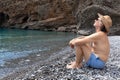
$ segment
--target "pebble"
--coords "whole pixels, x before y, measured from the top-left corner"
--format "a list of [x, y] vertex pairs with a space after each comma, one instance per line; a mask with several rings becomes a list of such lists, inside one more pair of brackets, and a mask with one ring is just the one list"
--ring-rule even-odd
[[29, 62], [31, 61], [28, 59], [24, 61]]

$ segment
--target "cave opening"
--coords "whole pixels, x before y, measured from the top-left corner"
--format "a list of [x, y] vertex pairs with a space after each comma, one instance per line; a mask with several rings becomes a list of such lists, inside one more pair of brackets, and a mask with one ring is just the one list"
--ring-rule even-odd
[[9, 16], [6, 14], [2, 12], [0, 12], [0, 25], [1, 25], [7, 21], [9, 20]]

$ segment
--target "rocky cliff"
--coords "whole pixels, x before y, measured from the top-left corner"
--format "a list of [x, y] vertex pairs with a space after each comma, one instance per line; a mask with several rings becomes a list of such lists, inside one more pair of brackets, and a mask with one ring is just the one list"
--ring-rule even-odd
[[57, 31], [71, 31], [78, 32], [82, 34], [89, 34], [93, 32], [94, 31], [93, 26], [94, 18], [95, 20], [98, 16], [97, 15], [98, 12], [102, 14], [107, 14], [111, 16], [113, 20], [113, 25], [111, 28], [111, 33], [109, 34], [120, 34], [120, 22], [119, 24], [120, 18], [120, 0], [0, 0], [0, 23], [1, 27], [13, 28], [30, 29], [44, 30]]

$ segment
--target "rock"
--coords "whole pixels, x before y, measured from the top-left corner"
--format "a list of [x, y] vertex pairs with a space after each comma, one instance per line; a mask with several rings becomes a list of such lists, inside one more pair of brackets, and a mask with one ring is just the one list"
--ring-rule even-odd
[[66, 28], [64, 27], [59, 27], [57, 31], [61, 31], [65, 32], [66, 30]]
[[67, 26], [58, 27], [57, 31], [66, 32], [77, 32], [77, 30], [76, 25], [65, 25]]
[[[69, 24], [67, 25], [72, 24], [76, 23], [75, 22], [75, 19], [73, 15], [71, 14], [72, 8], [73, 10], [75, 3], [76, 5], [76, 1], [75, 0], [71, 1], [55, 0], [33, 0], [29, 1], [23, 0], [22, 1], [16, 0], [10, 0], [4, 1], [0, 0], [1, 4], [0, 2], [0, 17], [6, 20], [1, 21], [0, 25], [9, 27], [14, 25], [15, 29], [16, 28], [15, 24], [24, 24], [19, 28], [26, 29], [40, 29], [45, 30], [43, 29], [48, 29], [52, 28], [53, 29], [62, 25]], [[30, 26], [29, 24], [32, 22], [36, 22], [38, 23]], [[2, 15], [8, 15], [8, 17], [4, 16]], [[62, 15], [62, 20], [61, 18]], [[25, 24], [25, 27], [24, 25]]]
[[[76, 16], [78, 22], [78, 26], [79, 30], [85, 30], [85, 32], [89, 30], [90, 31], [90, 35], [94, 30], [92, 29], [94, 29], [93, 24], [95, 19], [97, 19], [98, 15], [97, 17], [97, 13], [100, 13], [104, 15], [110, 15], [113, 21], [113, 27], [112, 25], [110, 35], [115, 34], [117, 34], [120, 30], [119, 27], [120, 23], [119, 25], [120, 17], [120, 9], [118, 9], [120, 2], [120, 1], [114, 2], [114, 0], [105, 0], [107, 1], [101, 0], [91, 0], [93, 1], [87, 0], [85, 1], [81, 0], [79, 3], [78, 9], [76, 14], [77, 18]], [[116, 32], [117, 30], [117, 33]]]
[[79, 30], [77, 33], [81, 35], [89, 35], [91, 33], [88, 29], [88, 31], [84, 30]]
[[[100, 13], [104, 15], [110, 15], [113, 21], [113, 25], [111, 28], [110, 36], [111, 35], [116, 35], [114, 34], [120, 35], [120, 22], [119, 24], [120, 18], [120, 0], [115, 0], [117, 1], [111, 0], [4, 0], [0, 0], [0, 26], [3, 27], [12, 28], [31, 29], [43, 30], [58, 31], [66, 31], [81, 32], [80, 30], [84, 30], [85, 32], [82, 32], [83, 33], [85, 36], [87, 31], [88, 32], [87, 34], [92, 34], [90, 33], [94, 32], [93, 25], [94, 19], [98, 18], [97, 13]], [[71, 28], [70, 26], [72, 25], [76, 25], [75, 28]], [[61, 28], [61, 26], [63, 27], [65, 28]]]

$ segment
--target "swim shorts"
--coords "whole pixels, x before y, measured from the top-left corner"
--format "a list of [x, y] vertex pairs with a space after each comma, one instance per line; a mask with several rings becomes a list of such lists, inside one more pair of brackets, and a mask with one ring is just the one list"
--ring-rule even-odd
[[93, 53], [92, 52], [88, 61], [87, 61], [85, 65], [89, 67], [101, 69], [104, 68], [105, 64], [105, 62], [103, 61]]

